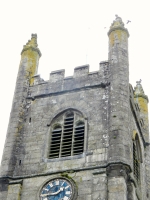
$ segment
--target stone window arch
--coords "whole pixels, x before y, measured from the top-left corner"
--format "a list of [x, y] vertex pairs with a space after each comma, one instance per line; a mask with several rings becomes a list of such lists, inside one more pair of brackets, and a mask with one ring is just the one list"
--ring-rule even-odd
[[140, 177], [141, 175], [140, 170], [140, 166], [142, 162], [142, 158], [141, 149], [139, 137], [137, 133], [134, 135], [133, 142], [133, 173], [136, 180], [139, 185], [140, 183]]
[[85, 129], [86, 131], [85, 125], [86, 125], [85, 121], [86, 121], [82, 114], [78, 111], [71, 109], [68, 110], [60, 114], [52, 121], [50, 135], [49, 151], [48, 158], [51, 159], [66, 157], [70, 156], [74, 156], [82, 154], [85, 150]]

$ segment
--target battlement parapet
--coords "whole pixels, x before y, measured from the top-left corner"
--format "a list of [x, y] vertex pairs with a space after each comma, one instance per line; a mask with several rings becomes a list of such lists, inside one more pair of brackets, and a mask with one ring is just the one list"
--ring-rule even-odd
[[40, 76], [40, 74], [38, 74], [32, 77], [34, 80], [34, 85], [37, 85], [42, 83], [45, 82], [44, 79], [43, 80]]
[[[89, 72], [89, 65], [85, 65], [79, 66], [74, 68], [74, 72], [73, 76], [71, 76], [65, 77], [65, 69], [64, 69], [53, 71], [50, 73], [49, 82], [56, 82], [70, 79], [83, 77], [84, 76], [90, 77], [90, 76], [98, 74], [103, 77], [104, 76], [106, 75], [106, 71], [108, 71], [109, 62], [107, 61], [103, 61], [101, 62], [100, 62], [99, 66], [99, 70], [97, 71]], [[40, 76], [38, 73], [37, 75], [36, 75], [32, 77], [34, 80], [34, 85], [40, 84], [44, 82], [45, 82]], [[46, 82], [48, 82], [47, 80]]]
[[62, 81], [64, 79], [65, 75], [65, 70], [64, 69], [60, 70], [52, 71], [50, 74], [50, 82]]
[[92, 87], [104, 87], [108, 85], [109, 85], [108, 75], [109, 73], [109, 61], [105, 61], [100, 63], [100, 67], [99, 71], [89, 72], [89, 65], [85, 65], [81, 66], [75, 68], [73, 76], [71, 76], [65, 77], [65, 70], [63, 69], [55, 71], [50, 72], [50, 78], [48, 81], [44, 81], [44, 80], [40, 78], [40, 75], [33, 76], [34, 80], [34, 86], [30, 87], [32, 97], [37, 96], [53, 93], [57, 93], [59, 92], [75, 90], [83, 88]]
[[106, 69], [107, 67], [108, 69], [109, 63], [108, 61], [103, 61], [101, 62], [100, 63], [99, 68], [100, 66], [99, 70], [102, 71]]
[[77, 67], [74, 69], [74, 75], [75, 79], [77, 77], [85, 76], [88, 75], [89, 71], [89, 65], [85, 65]]

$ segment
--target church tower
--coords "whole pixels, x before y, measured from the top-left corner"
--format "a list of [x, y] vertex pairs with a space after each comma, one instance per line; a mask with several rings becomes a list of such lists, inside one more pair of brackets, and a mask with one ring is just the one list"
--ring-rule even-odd
[[37, 35], [33, 33], [30, 41], [23, 47], [12, 107], [0, 171], [0, 200], [114, 200], [150, 200], [150, 161], [148, 111], [147, 107], [148, 103], [148, 98], [145, 94], [140, 81], [138, 81], [134, 90], [129, 83], [128, 38], [129, 34], [121, 18], [116, 15], [116, 18], [111, 25], [108, 33], [109, 41], [109, 46], [108, 61], [104, 61], [100, 63], [99, 71], [93, 72], [89, 72], [89, 65], [80, 66], [75, 68], [73, 76], [65, 77], [65, 70], [59, 70], [51, 72], [49, 80], [45, 82], [37, 73], [39, 60], [41, 53], [37, 44]]

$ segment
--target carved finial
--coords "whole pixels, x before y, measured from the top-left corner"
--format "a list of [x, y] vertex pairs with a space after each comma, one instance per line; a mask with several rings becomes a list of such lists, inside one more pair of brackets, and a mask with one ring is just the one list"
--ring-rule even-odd
[[141, 79], [138, 81], [136, 81], [136, 87], [134, 88], [135, 90], [134, 94], [144, 94], [144, 91], [141, 84], [142, 80]]
[[28, 40], [28, 41], [24, 47], [24, 48], [29, 47], [35, 47], [35, 49], [38, 45], [37, 44], [37, 34], [31, 34], [31, 40]]
[[116, 14], [116, 16], [115, 14], [116, 19], [120, 17]]
[[136, 81], [137, 85], [141, 84], [142, 80], [141, 79], [138, 81]]
[[27, 44], [23, 46], [23, 50], [22, 50], [21, 54], [26, 50], [30, 48], [31, 48], [37, 51], [41, 57], [41, 53], [39, 49], [38, 50], [37, 38], [37, 34], [31, 34], [31, 40], [27, 40], [29, 41], [26, 43]]
[[116, 17], [112, 24], [111, 24], [110, 28], [108, 32], [108, 35], [113, 31], [118, 29], [119, 31], [119, 29], [127, 32], [129, 38], [129, 34], [128, 31], [124, 26], [124, 24], [121, 17], [119, 17], [116, 13], [115, 17]]
[[116, 27], [124, 27], [124, 24], [121, 17], [120, 17], [116, 14], [115, 16], [116, 18], [111, 25], [110, 29], [111, 28]]
[[31, 34], [32, 39], [33, 37], [36, 38], [37, 38], [37, 34]]
[[148, 102], [148, 98], [147, 95], [145, 95], [141, 82], [142, 82], [141, 78], [139, 81], [136, 81], [136, 87], [134, 87], [134, 97], [139, 98], [139, 97], [143, 97], [143, 98], [147, 99]]
[[120, 17], [116, 14], [116, 16], [115, 14], [116, 20], [121, 20], [122, 22], [122, 18]]

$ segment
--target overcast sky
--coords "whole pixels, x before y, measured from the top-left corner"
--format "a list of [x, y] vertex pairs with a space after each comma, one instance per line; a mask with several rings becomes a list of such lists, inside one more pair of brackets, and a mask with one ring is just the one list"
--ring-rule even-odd
[[0, 130], [0, 159], [3, 150], [11, 108], [17, 73], [20, 61], [20, 53], [23, 47], [30, 38], [32, 33], [37, 33], [38, 37], [38, 46], [42, 54], [39, 64], [39, 69], [38, 73], [47, 81], [49, 78], [49, 73], [54, 70], [65, 69], [66, 71], [66, 76], [73, 75], [73, 69], [78, 66], [83, 65], [88, 63], [90, 66], [90, 71], [94, 71], [98, 70], [100, 61], [108, 60], [108, 39], [107, 32], [112, 22], [115, 18], [115, 13], [122, 17], [125, 24], [129, 19], [132, 23], [126, 24], [130, 34], [129, 43], [129, 56], [130, 78], [130, 82], [134, 87], [137, 80], [142, 79], [142, 83], [145, 93], [150, 96], [150, 92], [149, 88], [150, 84], [149, 72], [150, 64], [150, 15], [149, 6], [150, 2], [147, 0], [91, 0], [11, 0], [0, 0], [0, 46], [1, 68], [0, 89], [1, 95], [0, 102], [1, 112], [0, 119], [1, 123]]

